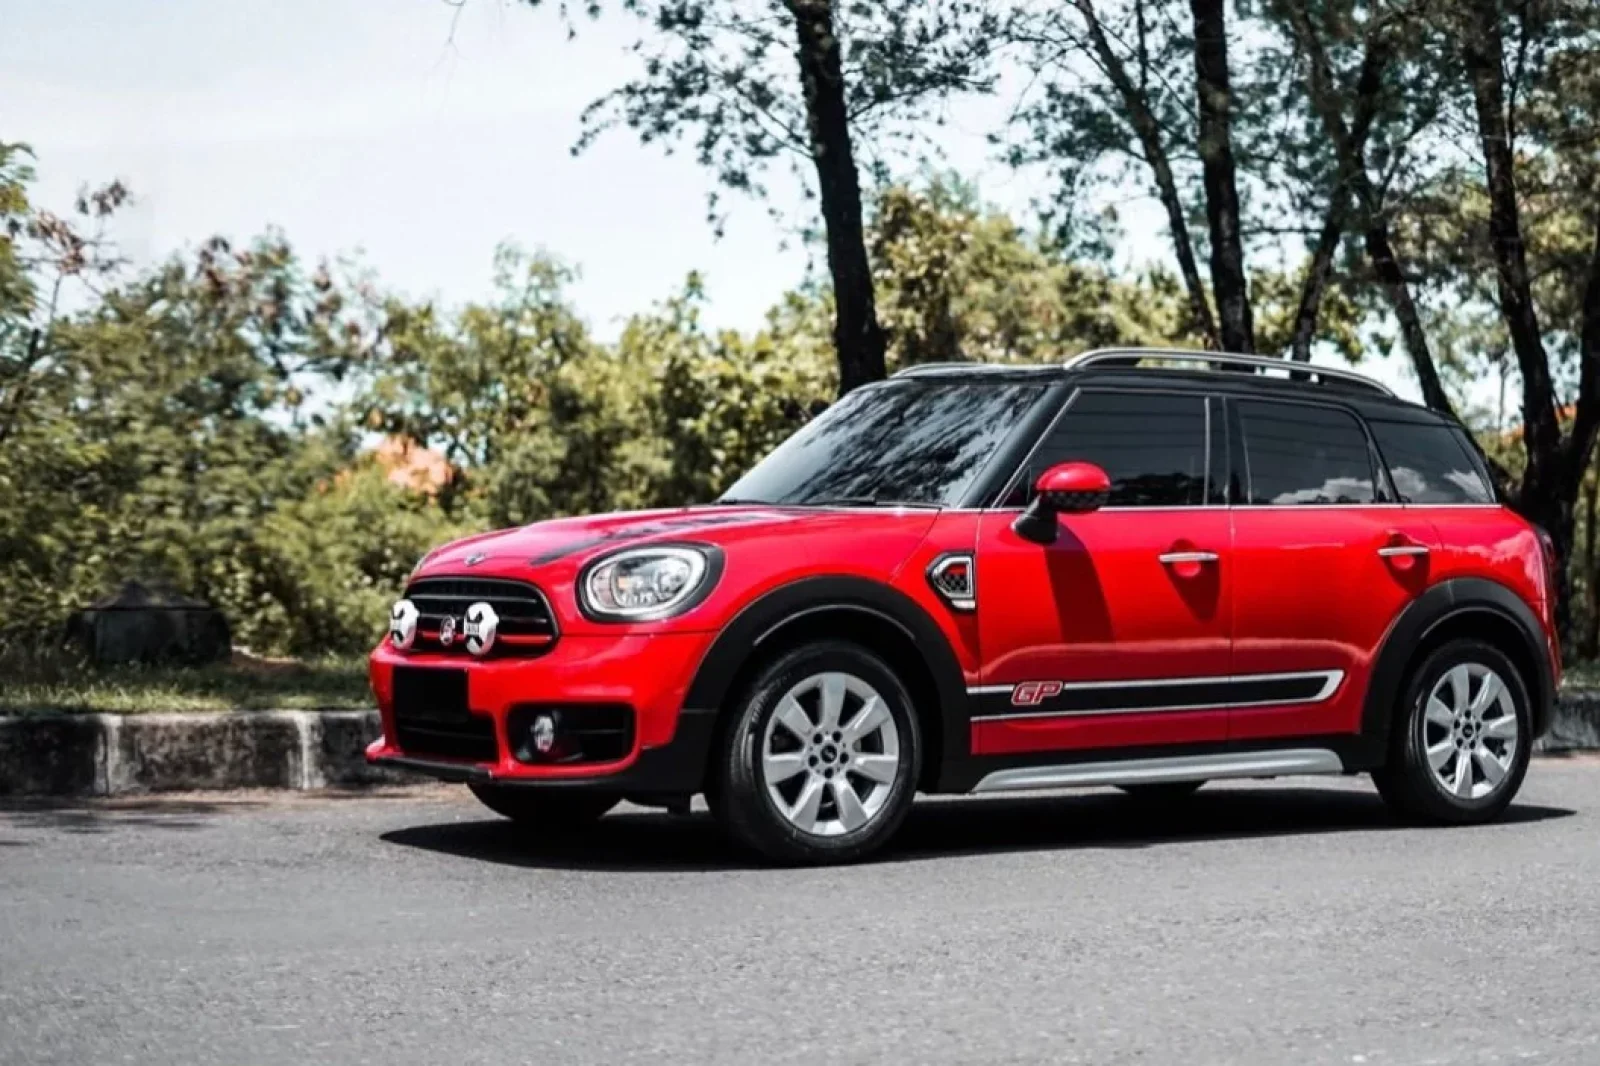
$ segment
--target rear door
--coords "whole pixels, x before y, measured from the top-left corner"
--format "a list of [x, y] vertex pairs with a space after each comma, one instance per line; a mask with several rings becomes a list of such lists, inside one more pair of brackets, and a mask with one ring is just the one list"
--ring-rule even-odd
[[[979, 642], [984, 662], [981, 686], [974, 695], [973, 751], [977, 755], [1218, 741], [1226, 738], [1230, 602], [1229, 521], [1223, 492], [1220, 405], [1200, 392], [1080, 390], [1021, 471], [1005, 507], [982, 515], [977, 553]], [[1044, 546], [1022, 538], [1012, 528], [1039, 472], [1072, 459], [1103, 466], [1113, 482], [1108, 505], [1095, 513], [1059, 516], [1057, 541]], [[1209, 442], [1214, 433], [1220, 441], [1215, 460]]]
[[1426, 587], [1437, 536], [1430, 522], [1395, 501], [1366, 428], [1353, 411], [1337, 405], [1240, 398], [1229, 401], [1235, 463], [1241, 473], [1233, 511], [1234, 594], [1232, 739], [1341, 734], [1358, 731], [1367, 677], [1385, 631], [1402, 608]]

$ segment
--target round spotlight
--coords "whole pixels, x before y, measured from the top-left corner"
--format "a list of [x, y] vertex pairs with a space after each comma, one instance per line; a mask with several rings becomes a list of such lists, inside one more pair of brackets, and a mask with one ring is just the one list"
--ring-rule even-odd
[[552, 714], [540, 714], [534, 720], [530, 728], [530, 736], [535, 750], [543, 755], [549, 754], [555, 746], [557, 737], [556, 723]]

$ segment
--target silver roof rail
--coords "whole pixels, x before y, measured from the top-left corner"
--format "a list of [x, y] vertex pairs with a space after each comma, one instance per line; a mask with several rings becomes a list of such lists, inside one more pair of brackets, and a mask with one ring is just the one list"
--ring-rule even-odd
[[946, 371], [995, 365], [968, 361], [937, 361], [912, 364], [896, 371], [891, 377], [914, 376], [923, 371]]
[[1136, 363], [1141, 358], [1154, 358], [1177, 362], [1188, 362], [1219, 366], [1272, 370], [1358, 385], [1391, 397], [1395, 395], [1387, 386], [1366, 376], [1350, 371], [1278, 358], [1190, 349], [1164, 348], [1110, 348], [1090, 351], [1064, 360], [1065, 369], [1081, 369], [1095, 364], [1124, 360]]

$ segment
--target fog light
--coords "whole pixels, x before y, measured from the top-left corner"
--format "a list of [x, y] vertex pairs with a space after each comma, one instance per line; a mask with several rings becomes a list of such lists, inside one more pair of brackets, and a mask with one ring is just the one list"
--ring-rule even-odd
[[556, 723], [554, 717], [549, 714], [540, 714], [533, 721], [530, 728], [530, 736], [534, 749], [542, 755], [548, 755], [556, 745]]

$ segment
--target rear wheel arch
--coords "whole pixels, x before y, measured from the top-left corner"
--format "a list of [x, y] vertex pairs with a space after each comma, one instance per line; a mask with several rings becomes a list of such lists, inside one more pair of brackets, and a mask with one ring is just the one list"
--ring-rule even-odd
[[1556, 688], [1541, 627], [1531, 608], [1513, 591], [1499, 583], [1479, 578], [1457, 578], [1435, 584], [1398, 614], [1381, 644], [1370, 678], [1363, 709], [1362, 733], [1375, 765], [1385, 758], [1395, 721], [1394, 712], [1410, 676], [1435, 648], [1460, 637], [1480, 640], [1500, 650], [1513, 663], [1530, 695], [1534, 738], [1542, 733], [1549, 721]]
[[685, 709], [718, 716], [717, 738], [730, 718], [730, 701], [746, 689], [762, 665], [793, 648], [817, 640], [846, 640], [867, 648], [891, 666], [908, 690], [921, 727], [924, 755], [918, 789], [933, 790], [949, 776], [945, 767], [965, 762], [970, 752], [964, 675], [950, 643], [936, 622], [913, 600], [889, 586], [865, 578], [842, 576], [805, 578], [770, 591], [741, 610], [715, 640], [698, 667], [685, 699]]

